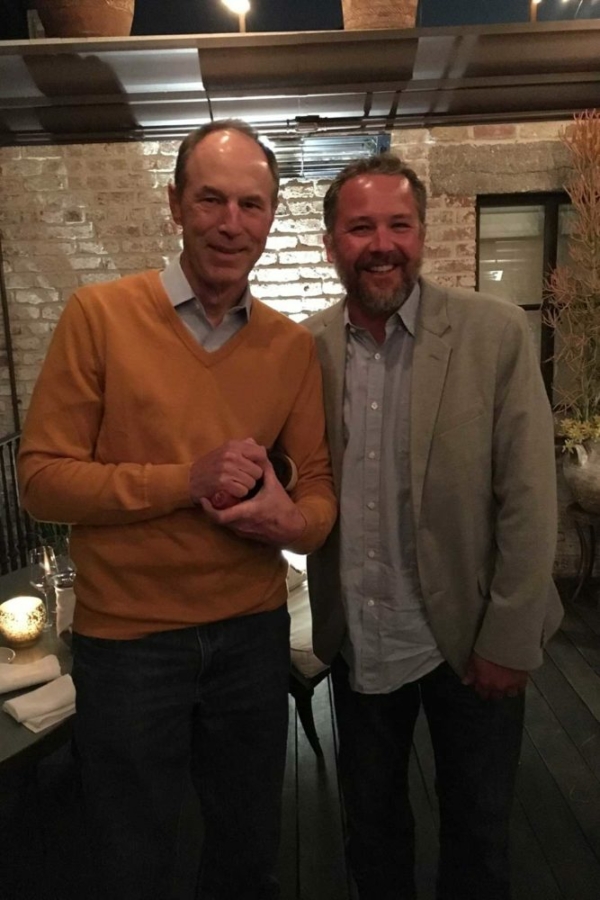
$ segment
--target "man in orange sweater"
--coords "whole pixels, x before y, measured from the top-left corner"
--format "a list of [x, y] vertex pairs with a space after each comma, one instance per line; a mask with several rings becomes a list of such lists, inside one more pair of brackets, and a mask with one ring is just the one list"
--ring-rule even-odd
[[[205, 900], [264, 900], [280, 896], [275, 874], [286, 739], [289, 626], [282, 546], [306, 554], [323, 543], [337, 516], [325, 438], [320, 373], [310, 333], [250, 296], [247, 277], [264, 249], [277, 204], [278, 175], [275, 157], [242, 122], [226, 121], [196, 130], [182, 142], [169, 198], [173, 218], [183, 231], [183, 253], [161, 273], [151, 271], [74, 292], [57, 327], [33, 396], [22, 439], [19, 465], [23, 503], [35, 518], [72, 523], [72, 555], [77, 567], [73, 675], [77, 692], [76, 740], [102, 896], [117, 900], [167, 900], [176, 896], [176, 858], [183, 803], [192, 776], [206, 827], [196, 896]], [[290, 496], [278, 482], [266, 453], [276, 444], [296, 462], [299, 478]], [[242, 501], [221, 511], [210, 502], [220, 491]], [[264, 484], [253, 499], [243, 499], [261, 478]]]

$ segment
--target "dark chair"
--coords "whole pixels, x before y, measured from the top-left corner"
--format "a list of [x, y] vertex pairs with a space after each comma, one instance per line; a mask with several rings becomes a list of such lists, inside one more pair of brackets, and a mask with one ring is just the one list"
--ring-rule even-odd
[[312, 706], [312, 698], [316, 686], [329, 675], [329, 667], [315, 656], [312, 647], [312, 625], [308, 589], [305, 573], [290, 565], [288, 577], [288, 608], [291, 619], [290, 643], [291, 651], [291, 667], [289, 685], [289, 692], [294, 698], [299, 718], [307, 738], [317, 757], [322, 758], [323, 753], [315, 727]]
[[5, 574], [23, 567], [27, 565], [28, 535], [33, 529], [32, 520], [20, 507], [16, 468], [16, 461], [20, 435], [16, 432], [0, 440], [0, 574]]
[[17, 460], [20, 437], [20, 433], [13, 433], [0, 440], [0, 575], [15, 571], [26, 566], [28, 562], [28, 551], [34, 547], [44, 543], [49, 543], [53, 546], [68, 536], [69, 526], [65, 524], [38, 522], [32, 519], [20, 504], [17, 476]]

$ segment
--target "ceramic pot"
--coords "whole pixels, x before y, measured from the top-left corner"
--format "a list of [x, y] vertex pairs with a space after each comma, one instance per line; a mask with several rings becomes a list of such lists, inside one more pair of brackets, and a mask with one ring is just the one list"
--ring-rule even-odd
[[131, 31], [135, 0], [36, 0], [36, 8], [47, 37], [80, 37], [85, 38], [115, 36], [128, 36]]
[[418, 0], [342, 0], [342, 5], [344, 28], [348, 30], [415, 28]]
[[589, 440], [575, 446], [574, 450], [566, 454], [563, 459], [563, 472], [568, 486], [576, 502], [586, 511], [596, 515], [600, 515], [600, 440]]

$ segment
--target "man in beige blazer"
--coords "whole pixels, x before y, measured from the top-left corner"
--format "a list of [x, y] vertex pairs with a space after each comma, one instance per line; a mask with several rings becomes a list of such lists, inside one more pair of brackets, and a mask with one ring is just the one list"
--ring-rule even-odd
[[323, 372], [328, 433], [340, 510], [340, 520], [324, 547], [308, 559], [315, 653], [332, 665], [336, 711], [340, 734], [340, 770], [348, 823], [348, 856], [361, 900], [396, 900], [415, 897], [413, 824], [406, 783], [412, 731], [421, 704], [427, 717], [435, 754], [440, 817], [438, 900], [509, 900], [508, 825], [521, 740], [527, 672], [542, 664], [542, 647], [560, 624], [562, 609], [551, 576], [557, 529], [552, 418], [524, 313], [515, 305], [468, 291], [441, 288], [420, 277], [425, 231], [426, 192], [416, 174], [390, 153], [348, 165], [332, 184], [325, 199], [325, 247], [346, 289], [346, 299], [305, 322], [315, 336]]

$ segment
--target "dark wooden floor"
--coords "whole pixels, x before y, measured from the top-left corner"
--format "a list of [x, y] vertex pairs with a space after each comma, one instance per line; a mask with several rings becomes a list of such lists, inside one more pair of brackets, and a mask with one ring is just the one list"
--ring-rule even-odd
[[[596, 595], [569, 605], [562, 629], [549, 646], [544, 666], [533, 675], [528, 690], [526, 725], [513, 819], [512, 845], [514, 900], [597, 900], [600, 896], [600, 607]], [[25, 773], [20, 781], [0, 782], [0, 900], [86, 900], [93, 895], [83, 837], [77, 781], [68, 748], [64, 748], [38, 766], [37, 785], [31, 772]], [[320, 764], [292, 714], [284, 795], [284, 814], [280, 869], [284, 900], [353, 900], [344, 863], [342, 815], [335, 764], [335, 732], [327, 680], [317, 687], [314, 703], [315, 719], [326, 759]], [[433, 900], [437, 842], [437, 825], [432, 756], [425, 722], [418, 720], [411, 770], [411, 790], [417, 825], [417, 872], [420, 900]], [[182, 900], [192, 900], [191, 891], [182, 887]], [[191, 882], [182, 870], [182, 886]]]
[[[514, 900], [600, 900], [600, 591], [594, 590], [574, 605], [568, 603], [562, 628], [548, 648], [544, 665], [534, 673], [528, 688], [526, 724], [512, 823], [512, 860]], [[325, 764], [320, 767], [303, 734], [292, 724], [288, 754], [282, 868], [285, 900], [352, 900], [343, 859], [342, 819], [335, 768], [335, 734], [327, 681], [318, 686], [314, 701], [316, 723], [325, 754]], [[433, 900], [437, 852], [437, 819], [432, 752], [424, 718], [419, 718], [416, 729], [410, 781], [417, 831], [417, 875], [420, 900]], [[567, 597], [571, 586], [564, 585]]]

